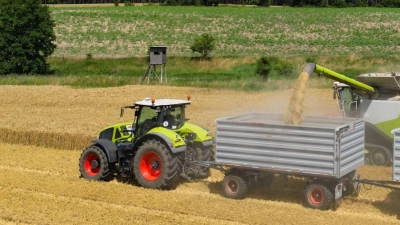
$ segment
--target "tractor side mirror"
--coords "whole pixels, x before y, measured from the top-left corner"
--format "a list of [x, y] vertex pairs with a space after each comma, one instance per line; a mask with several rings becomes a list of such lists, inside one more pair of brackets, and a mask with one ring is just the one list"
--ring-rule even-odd
[[137, 117], [139, 116], [139, 111], [137, 109], [134, 114], [136, 118]]
[[334, 88], [333, 93], [333, 99], [336, 99], [337, 92]]
[[124, 108], [122, 107], [121, 106], [120, 117], [123, 117], [124, 112]]

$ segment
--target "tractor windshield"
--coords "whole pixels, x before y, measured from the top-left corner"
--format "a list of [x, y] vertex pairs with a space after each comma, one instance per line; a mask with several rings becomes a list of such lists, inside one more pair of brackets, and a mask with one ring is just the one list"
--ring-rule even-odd
[[157, 124], [158, 113], [157, 110], [154, 109], [146, 106], [147, 107], [143, 107], [139, 110], [139, 114], [137, 122], [137, 135], [134, 136], [138, 138], [139, 138], [145, 134], [153, 127]]

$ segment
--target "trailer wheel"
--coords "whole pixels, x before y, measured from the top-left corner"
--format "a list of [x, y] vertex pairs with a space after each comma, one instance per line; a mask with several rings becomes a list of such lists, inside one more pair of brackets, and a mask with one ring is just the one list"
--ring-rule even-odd
[[154, 140], [149, 140], [141, 145], [135, 155], [133, 165], [135, 178], [139, 185], [147, 188], [158, 189], [174, 189], [178, 184], [179, 177], [181, 169], [179, 160], [182, 160], [177, 155], [173, 155], [161, 142]]
[[98, 146], [93, 145], [86, 148], [82, 153], [80, 157], [79, 163], [79, 167], [80, 171], [82, 177], [89, 180], [95, 180], [108, 181], [113, 178], [113, 172], [115, 164], [109, 163], [106, 155], [104, 151]]
[[222, 184], [222, 189], [225, 196], [225, 197], [235, 199], [240, 199], [244, 198], [244, 197], [247, 192], [248, 187], [246, 182], [245, 180], [241, 175], [237, 174], [229, 174], [224, 177]]
[[324, 185], [319, 183], [311, 183], [306, 187], [305, 192], [305, 202], [307, 207], [315, 209], [326, 210], [330, 208], [332, 204], [333, 200], [333, 195], [331, 191]]

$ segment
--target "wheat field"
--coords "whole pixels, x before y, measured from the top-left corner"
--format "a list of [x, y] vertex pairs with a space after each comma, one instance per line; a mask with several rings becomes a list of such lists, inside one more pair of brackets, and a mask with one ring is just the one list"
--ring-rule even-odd
[[[311, 210], [302, 206], [304, 180], [293, 177], [284, 178], [277, 176], [272, 186], [268, 189], [256, 188], [251, 189], [246, 199], [240, 200], [227, 199], [222, 196], [221, 183], [223, 174], [213, 169], [209, 178], [192, 182], [182, 182], [176, 190], [168, 191], [144, 189], [115, 179], [110, 182], [92, 182], [79, 178], [78, 162], [83, 146], [90, 145], [90, 138], [95, 138], [102, 127], [116, 123], [131, 120], [134, 114], [126, 111], [124, 118], [119, 118], [119, 107], [147, 97], [159, 98], [163, 97], [184, 98], [190, 93], [193, 102], [187, 109], [187, 116], [191, 122], [206, 127], [215, 132], [215, 119], [247, 112], [271, 112], [284, 113], [290, 98], [290, 91], [282, 91], [253, 93], [192, 88], [184, 88], [161, 86], [128, 86], [112, 88], [80, 89], [56, 86], [0, 86], [0, 118], [2, 130], [0, 148], [1, 155], [0, 160], [0, 224], [198, 224], [376, 224], [400, 224], [400, 197], [389, 190], [377, 187], [367, 190], [363, 189], [358, 197], [346, 198], [339, 209], [325, 211]], [[305, 94], [305, 115], [316, 115], [333, 116], [337, 115], [337, 106], [330, 89], [308, 89]], [[363, 178], [391, 180], [391, 168], [387, 167], [363, 166], [357, 171]], [[56, 145], [51, 142], [67, 142]]]

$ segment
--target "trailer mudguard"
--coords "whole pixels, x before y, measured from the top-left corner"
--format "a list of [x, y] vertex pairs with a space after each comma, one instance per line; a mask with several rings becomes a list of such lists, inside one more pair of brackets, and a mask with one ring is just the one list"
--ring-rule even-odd
[[103, 149], [107, 156], [109, 162], [116, 162], [117, 160], [117, 147], [111, 140], [105, 139], [97, 139], [91, 141], [97, 144], [95, 145], [98, 145]]
[[336, 184], [334, 187], [334, 193], [335, 197], [334, 206], [336, 210], [340, 205], [341, 205], [342, 201], [343, 182], [341, 178]]

